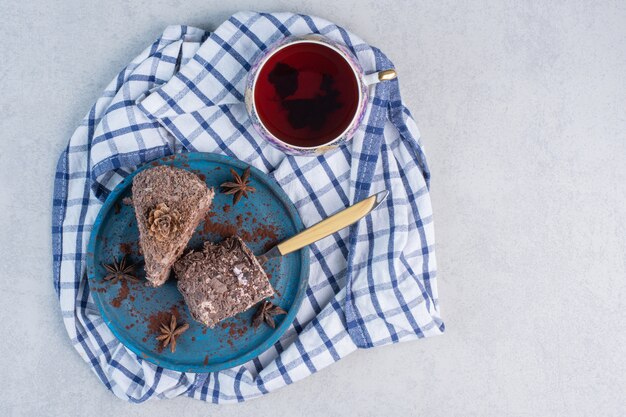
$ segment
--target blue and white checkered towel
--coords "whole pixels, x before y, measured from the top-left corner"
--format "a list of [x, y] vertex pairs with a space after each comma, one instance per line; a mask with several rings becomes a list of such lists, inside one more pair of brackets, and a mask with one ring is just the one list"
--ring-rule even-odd
[[[96, 102], [70, 140], [59, 161], [56, 174], [53, 213], [54, 284], [59, 297], [64, 323], [76, 349], [107, 387], [118, 397], [134, 402], [183, 395], [217, 403], [234, 402], [254, 398], [301, 379], [333, 363], [356, 350], [441, 334], [444, 329], [438, 307], [432, 214], [428, 188], [429, 173], [414, 120], [400, 99], [398, 80], [376, 84], [364, 122], [351, 142], [323, 156], [301, 157], [287, 156], [264, 142], [253, 130], [242, 102], [245, 80], [251, 64], [269, 45], [289, 34], [320, 33], [349, 46], [367, 73], [394, 67], [383, 53], [342, 28], [320, 18], [286, 13], [269, 14], [245, 12], [234, 15], [212, 33], [185, 26], [169, 26], [161, 37], [119, 73]], [[160, 368], [131, 353], [110, 333], [93, 302], [85, 274], [85, 252], [92, 226], [103, 200], [122, 178], [147, 161], [175, 153], [194, 151], [219, 153], [241, 159], [272, 176], [294, 202], [307, 227], [358, 200], [383, 189], [391, 191], [386, 203], [348, 230], [343, 230], [312, 245], [309, 285], [304, 302], [288, 332], [271, 349], [243, 366], [208, 374], [181, 373]]]

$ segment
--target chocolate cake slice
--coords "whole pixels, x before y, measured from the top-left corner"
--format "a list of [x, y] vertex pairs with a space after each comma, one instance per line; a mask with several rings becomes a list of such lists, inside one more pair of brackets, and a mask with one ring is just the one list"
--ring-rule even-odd
[[173, 268], [178, 280], [178, 287], [183, 296], [193, 318], [207, 326], [213, 327], [220, 321], [248, 309], [265, 298], [273, 295], [274, 291], [261, 265], [251, 251], [239, 237], [230, 237], [219, 243], [205, 242], [202, 251], [192, 251], [181, 258], [175, 263]]
[[168, 279], [171, 266], [182, 253], [196, 228], [210, 207], [214, 194], [198, 176], [185, 170], [166, 166], [159, 166], [142, 171], [134, 177], [132, 187], [133, 202], [140, 235], [140, 247], [144, 255], [146, 278], [154, 286], [160, 286]]

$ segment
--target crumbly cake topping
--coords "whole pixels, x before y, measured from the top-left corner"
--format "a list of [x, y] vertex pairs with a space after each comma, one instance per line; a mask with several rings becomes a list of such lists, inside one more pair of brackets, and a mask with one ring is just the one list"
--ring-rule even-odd
[[208, 326], [212, 327], [221, 320], [246, 310], [265, 298], [271, 296], [274, 292], [262, 267], [254, 255], [241, 239], [237, 237], [231, 237], [217, 244], [210, 242], [205, 243], [202, 251], [193, 251], [178, 260], [174, 266], [174, 271], [178, 279], [178, 287], [183, 295], [193, 317], [198, 321]]
[[152, 285], [159, 286], [167, 280], [171, 266], [182, 253], [194, 231], [209, 209], [214, 193], [198, 176], [185, 170], [168, 166], [158, 166], [141, 172], [133, 179], [132, 198], [140, 234], [140, 248], [144, 255], [147, 278]]

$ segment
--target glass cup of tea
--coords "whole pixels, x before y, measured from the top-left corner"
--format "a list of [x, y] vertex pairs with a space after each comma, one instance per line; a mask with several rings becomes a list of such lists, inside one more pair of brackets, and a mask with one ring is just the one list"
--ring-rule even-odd
[[245, 93], [245, 103], [253, 125], [260, 135], [271, 144], [286, 153], [296, 155], [316, 155], [335, 148], [352, 137], [362, 121], [369, 98], [368, 86], [378, 82], [395, 78], [397, 73], [392, 69], [366, 75], [354, 55], [343, 45], [322, 36], [321, 35], [290, 36], [280, 41], [261, 56], [251, 69], [248, 76]]

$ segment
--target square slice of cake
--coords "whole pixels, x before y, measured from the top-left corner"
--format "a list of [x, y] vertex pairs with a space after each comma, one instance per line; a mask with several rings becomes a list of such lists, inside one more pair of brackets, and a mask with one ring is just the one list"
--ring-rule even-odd
[[149, 283], [154, 286], [160, 286], [168, 279], [171, 267], [184, 250], [194, 231], [209, 209], [215, 192], [208, 188], [205, 182], [192, 172], [168, 166], [159, 166], [142, 171], [133, 178], [132, 191], [133, 201], [140, 237], [139, 243], [144, 256], [146, 276]]
[[174, 271], [178, 280], [178, 287], [183, 296], [193, 318], [207, 326], [213, 327], [221, 320], [233, 316], [250, 308], [260, 301], [274, 294], [274, 291], [263, 268], [252, 252], [239, 237], [230, 237], [219, 243], [205, 242], [202, 251], [193, 251], [180, 258], [173, 266]]

